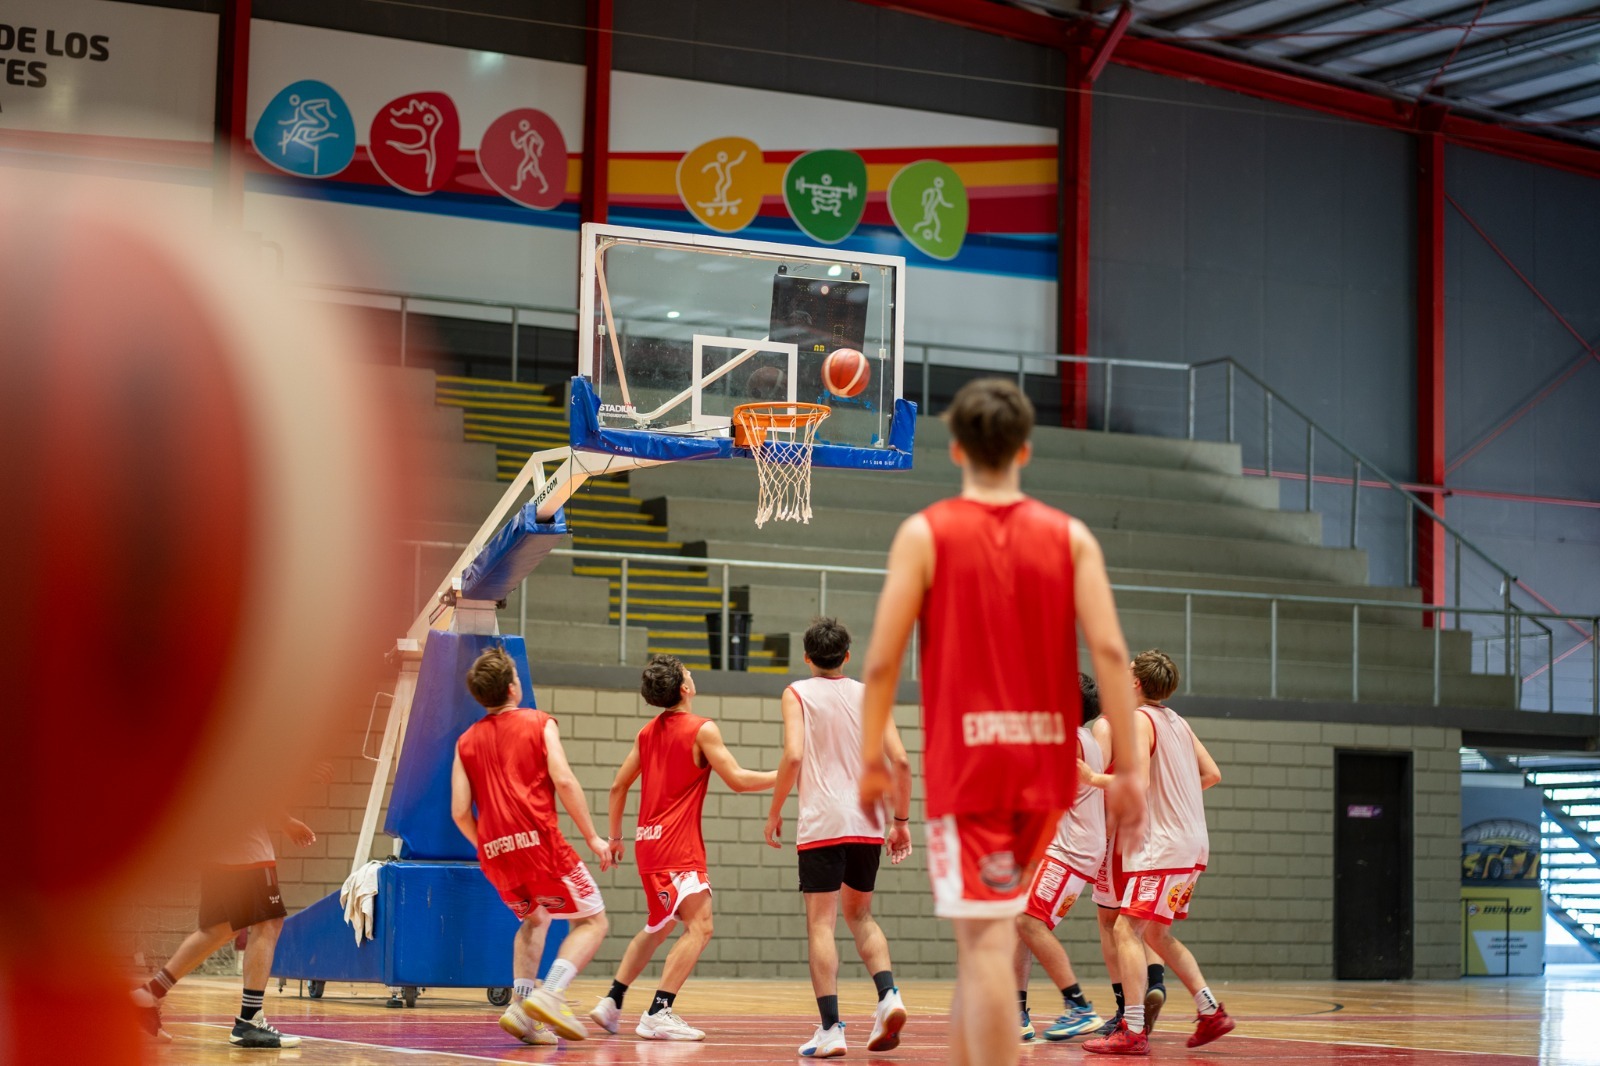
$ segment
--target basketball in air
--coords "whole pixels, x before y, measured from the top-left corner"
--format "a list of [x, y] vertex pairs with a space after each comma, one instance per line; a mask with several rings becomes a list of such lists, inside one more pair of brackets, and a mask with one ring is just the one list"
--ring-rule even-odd
[[822, 369], [823, 384], [829, 393], [841, 397], [854, 397], [861, 393], [869, 384], [871, 373], [868, 359], [857, 349], [841, 348], [835, 350], [826, 357]]

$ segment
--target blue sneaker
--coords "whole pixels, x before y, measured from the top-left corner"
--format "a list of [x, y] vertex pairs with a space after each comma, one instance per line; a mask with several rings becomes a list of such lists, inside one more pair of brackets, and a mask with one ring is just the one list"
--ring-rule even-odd
[[1101, 1025], [1102, 1019], [1095, 1013], [1091, 1003], [1081, 1007], [1074, 1006], [1058, 1017], [1055, 1022], [1042, 1034], [1047, 1041], [1060, 1041], [1093, 1032]]
[[1021, 1033], [1020, 1038], [1021, 1042], [1030, 1042], [1034, 1040], [1036, 1035], [1031, 1020], [1029, 1011], [1025, 1010], [1020, 1010], [1020, 1017]]

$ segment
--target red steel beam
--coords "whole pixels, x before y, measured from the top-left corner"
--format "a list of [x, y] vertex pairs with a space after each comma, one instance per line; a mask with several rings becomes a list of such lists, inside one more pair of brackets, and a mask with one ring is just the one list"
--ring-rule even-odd
[[[1091, 72], [1094, 58], [1086, 46], [1068, 49], [1066, 87], [1059, 140], [1058, 221], [1058, 350], [1064, 354], [1088, 355], [1089, 340], [1090, 222], [1090, 187], [1092, 127]], [[1088, 429], [1088, 365], [1081, 363], [1061, 364], [1062, 425], [1069, 428]]]
[[1056, 48], [1066, 48], [1072, 44], [1073, 24], [1056, 18], [985, 0], [859, 0], [870, 5], [939, 21], [965, 28]]
[[[1417, 480], [1429, 485], [1443, 485], [1446, 472], [1445, 437], [1444, 206], [1445, 138], [1438, 129], [1442, 116], [1432, 111], [1424, 113], [1416, 140], [1416, 302]], [[1415, 574], [1426, 604], [1445, 604], [1446, 538], [1442, 525], [1422, 515], [1415, 515]], [[1444, 515], [1445, 494], [1427, 490], [1419, 496], [1436, 513]], [[1439, 624], [1441, 619], [1436, 614], [1426, 619], [1429, 625]]]
[[1133, 8], [1131, 2], [1124, 2], [1112, 24], [1097, 46], [1087, 74], [1087, 80], [1091, 83], [1097, 80], [1125, 33], [1133, 18]]
[[214, 105], [213, 180], [213, 209], [217, 223], [232, 228], [243, 226], [244, 180], [247, 165], [246, 140], [246, 112], [252, 0], [227, 0], [222, 9], [219, 24]]
[[613, 0], [588, 0], [588, 28], [586, 40], [585, 104], [583, 134], [583, 158], [581, 170], [580, 209], [582, 222], [607, 222], [609, 200], [609, 124], [611, 112], [611, 93], [613, 26]]

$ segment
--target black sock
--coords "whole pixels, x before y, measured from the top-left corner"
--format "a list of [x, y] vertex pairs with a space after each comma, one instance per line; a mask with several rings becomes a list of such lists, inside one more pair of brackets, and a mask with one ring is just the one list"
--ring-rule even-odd
[[822, 1029], [830, 1029], [839, 1022], [838, 1003], [837, 995], [816, 997]]
[[1026, 989], [1018, 991], [1017, 996], [1020, 1010], [1024, 1012], [1028, 1011], [1028, 1005], [1027, 1001], [1028, 993]]
[[876, 988], [879, 1001], [895, 988], [892, 970], [885, 970], [872, 974], [872, 979]]
[[1075, 983], [1068, 987], [1061, 989], [1064, 1005], [1082, 1007], [1088, 1006], [1088, 1002], [1083, 995], [1079, 984]]
[[1160, 987], [1164, 987], [1164, 967], [1160, 964], [1152, 964], [1147, 967], [1147, 988]]
[[622, 1007], [624, 998], [629, 986], [623, 984], [614, 980], [608, 993], [608, 997], [614, 1001], [619, 1009]]
[[173, 977], [164, 966], [144, 987], [157, 1000], [164, 998], [178, 979]]
[[1117, 1007], [1117, 1016], [1123, 1016], [1125, 1006], [1123, 986], [1119, 983], [1115, 983], [1111, 985]]
[[665, 1011], [670, 1011], [676, 999], [676, 993], [657, 990], [652, 1005], [647, 1013], [653, 1015]]
[[243, 992], [239, 1017], [247, 1021], [251, 1020], [263, 1010], [265, 990], [254, 990], [246, 988]]

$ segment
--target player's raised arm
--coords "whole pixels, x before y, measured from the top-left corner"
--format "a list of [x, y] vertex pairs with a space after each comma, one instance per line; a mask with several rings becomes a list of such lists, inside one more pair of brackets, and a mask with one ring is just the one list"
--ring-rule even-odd
[[1071, 520], [1070, 537], [1073, 558], [1075, 613], [1092, 661], [1102, 703], [1102, 715], [1110, 728], [1117, 769], [1107, 793], [1108, 812], [1125, 824], [1137, 824], [1143, 816], [1148, 778], [1148, 746], [1136, 742], [1135, 709], [1127, 646], [1118, 619], [1103, 555], [1096, 539], [1080, 520]]
[[452, 818], [464, 836], [475, 848], [478, 844], [475, 819], [472, 807], [472, 795], [471, 786], [457, 748], [454, 754], [452, 769], [451, 810]]
[[696, 745], [708, 764], [734, 792], [762, 791], [774, 787], [777, 779], [777, 771], [759, 771], [742, 768], [727, 748], [716, 723], [708, 720], [700, 727], [696, 739]]
[[593, 853], [600, 862], [602, 871], [608, 869], [612, 862], [607, 842], [598, 835], [582, 788], [565, 756], [557, 722], [552, 718], [545, 723], [543, 733], [546, 749], [548, 771], [552, 784], [564, 807]]
[[782, 807], [798, 778], [805, 748], [803, 713], [800, 699], [792, 688], [786, 688], [780, 701], [783, 723], [783, 748], [765, 830], [765, 837], [769, 845], [775, 848], [781, 847]]
[[892, 711], [899, 680], [900, 666], [932, 577], [934, 556], [933, 535], [926, 519], [918, 513], [903, 521], [891, 546], [883, 591], [879, 600], [864, 671], [865, 692], [863, 699], [860, 791], [863, 806], [871, 806], [886, 799], [894, 786], [885, 759], [885, 737], [892, 719]]
[[620, 863], [626, 854], [622, 836], [622, 822], [625, 814], [628, 794], [634, 782], [639, 777], [641, 764], [637, 734], [634, 743], [617, 772], [609, 792], [608, 805], [608, 849], [613, 865]]

